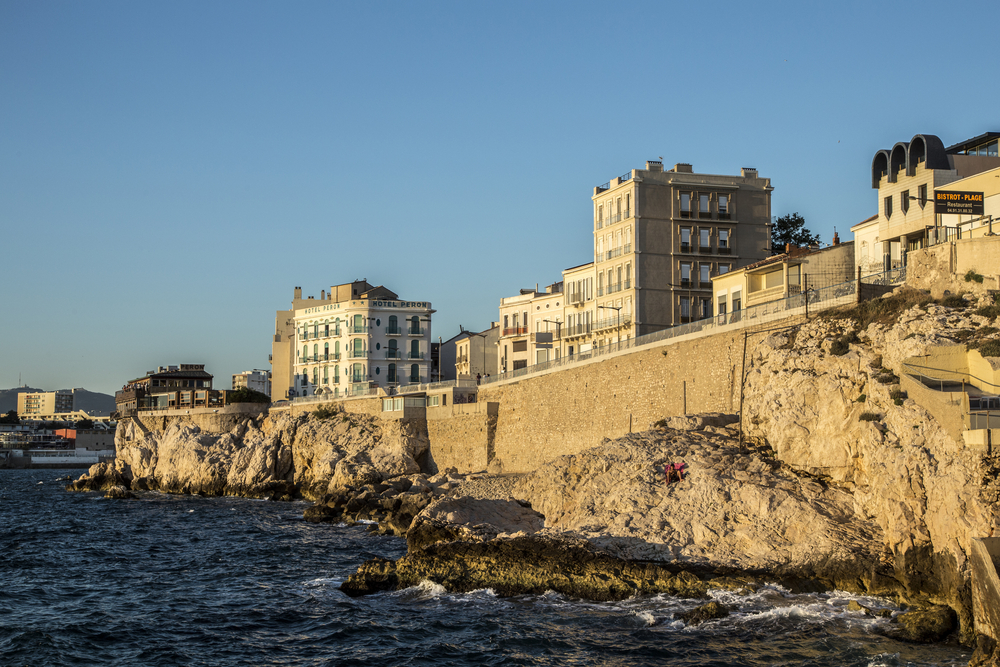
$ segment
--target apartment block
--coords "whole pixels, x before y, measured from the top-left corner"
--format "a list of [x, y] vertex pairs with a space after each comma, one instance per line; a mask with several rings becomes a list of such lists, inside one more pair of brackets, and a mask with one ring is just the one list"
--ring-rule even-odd
[[51, 392], [18, 393], [17, 413], [19, 417], [28, 418], [39, 416], [73, 412], [75, 408], [74, 395], [72, 391], [55, 391]]
[[236, 390], [244, 387], [271, 396], [271, 371], [254, 369], [254, 370], [232, 375], [232, 389]]
[[315, 395], [346, 396], [376, 388], [431, 381], [431, 303], [424, 301], [404, 301], [389, 289], [360, 280], [331, 287], [329, 293], [321, 289], [319, 298], [308, 297], [303, 300], [301, 287], [295, 287], [291, 310], [277, 311], [271, 357], [272, 371], [272, 400]]

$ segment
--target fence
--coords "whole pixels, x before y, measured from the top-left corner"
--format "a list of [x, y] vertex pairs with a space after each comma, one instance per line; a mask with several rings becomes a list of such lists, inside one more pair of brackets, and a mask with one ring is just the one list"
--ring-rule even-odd
[[[757, 325], [813, 310], [817, 311], [857, 302], [858, 280], [852, 280], [819, 289], [812, 289], [781, 299], [752, 306], [736, 311], [684, 324], [593, 349], [586, 352], [528, 366], [482, 379], [482, 384], [511, 380], [549, 370], [573, 366], [597, 358], [671, 339], [698, 333], [710, 334]], [[901, 284], [905, 279], [905, 267], [862, 277], [861, 282], [869, 284]]]

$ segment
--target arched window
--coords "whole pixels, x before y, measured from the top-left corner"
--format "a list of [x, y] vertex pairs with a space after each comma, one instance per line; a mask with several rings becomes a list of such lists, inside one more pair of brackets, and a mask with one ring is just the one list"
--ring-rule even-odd
[[329, 367], [324, 365], [323, 370], [323, 384], [328, 386], [329, 382]]
[[329, 343], [325, 343], [324, 346], [324, 354], [323, 356], [324, 360], [329, 360]]
[[354, 333], [362, 333], [364, 330], [364, 317], [360, 314], [355, 314], [354, 317], [354, 323], [353, 327], [354, 329]]
[[410, 359], [420, 359], [420, 350], [419, 341], [415, 340], [411, 341], [410, 350]]
[[303, 363], [307, 360], [308, 356], [308, 345], [304, 345], [303, 347], [302, 354], [302, 359]]
[[398, 322], [397, 316], [393, 315], [388, 318], [388, 328], [387, 333], [393, 334], [394, 333], [399, 333]]
[[398, 342], [394, 339], [390, 339], [388, 342], [387, 358], [392, 359], [399, 359], [398, 346]]
[[318, 359], [318, 344], [314, 344], [313, 347], [313, 356], [312, 360], [315, 361]]
[[353, 341], [353, 357], [357, 358], [361, 357], [364, 350], [364, 343], [363, 339], [359, 338], [355, 338]]
[[412, 364], [410, 372], [410, 381], [414, 383], [420, 383], [420, 372], [418, 364]]
[[391, 383], [397, 383], [396, 364], [390, 363], [388, 366], [388, 374], [387, 381]]
[[410, 333], [416, 334], [420, 334], [419, 317], [416, 315], [410, 318]]
[[339, 357], [340, 353], [340, 342], [339, 340], [334, 342], [334, 351], [335, 357]]
[[318, 368], [314, 366], [313, 371], [312, 384], [317, 386], [318, 382]]
[[352, 382], [363, 382], [365, 378], [364, 377], [364, 368], [363, 364], [355, 363], [352, 368]]
[[339, 365], [335, 365], [333, 374], [334, 380], [335, 383], [339, 382], [339, 376], [340, 378], [339, 369]]

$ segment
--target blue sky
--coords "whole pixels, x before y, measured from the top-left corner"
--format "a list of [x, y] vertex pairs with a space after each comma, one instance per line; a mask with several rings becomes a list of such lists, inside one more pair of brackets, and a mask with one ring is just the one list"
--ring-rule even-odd
[[591, 258], [591, 188], [659, 156], [668, 164], [691, 162], [696, 171], [732, 174], [749, 165], [772, 179], [774, 215], [798, 211], [824, 240], [877, 211], [868, 171], [874, 151], [921, 133], [938, 134], [947, 145], [1000, 128], [997, 44], [978, 27], [997, 23], [997, 3], [935, 3], [616, 3], [50, 2], [0, 2], [0, 299], [0, 386], [73, 387], [109, 392], [158, 365], [204, 362], [224, 388], [233, 372], [266, 367], [276, 309], [287, 307], [295, 285], [316, 296], [330, 285], [362, 278], [435, 306], [434, 338], [489, 325], [503, 296], [560, 279], [560, 270]]

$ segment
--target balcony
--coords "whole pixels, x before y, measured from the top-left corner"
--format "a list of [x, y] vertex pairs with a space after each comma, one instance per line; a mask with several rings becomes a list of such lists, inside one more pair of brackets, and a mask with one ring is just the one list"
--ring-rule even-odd
[[388, 359], [393, 359], [400, 360], [403, 358], [402, 353], [399, 349], [393, 350], [391, 349], [386, 351], [385, 357]]
[[680, 217], [683, 218], [691, 218], [691, 211], [689, 210], [681, 210], [680, 213]]
[[456, 358], [456, 363], [468, 363], [469, 359], [469, 355], [461, 355]]
[[680, 282], [680, 286], [683, 288], [691, 288], [692, 282], [689, 278], [682, 278]]
[[623, 219], [627, 219], [631, 217], [632, 217], [632, 213], [630, 209], [626, 209], [623, 215]]
[[607, 288], [607, 294], [611, 294], [622, 290], [622, 282], [613, 284], [609, 284]]
[[595, 224], [597, 230], [599, 230], [603, 228], [604, 224], [603, 219], [598, 219]]
[[731, 218], [731, 214], [727, 212], [720, 211], [718, 214], [718, 219], [721, 220], [730, 220]]
[[727, 255], [731, 254], [731, 248], [727, 246], [722, 246], [720, 245], [717, 250], [717, 253], [721, 255]]
[[592, 328], [595, 331], [624, 326], [628, 326], [632, 323], [632, 318], [631, 314], [621, 315], [596, 321]]
[[624, 245], [623, 249], [623, 253], [625, 254], [629, 254], [632, 252], [632, 248], [631, 243], [629, 243]]
[[412, 351], [407, 354], [407, 359], [414, 360], [423, 360], [426, 354], [422, 352], [412, 352]]
[[359, 334], [363, 333], [367, 333], [368, 329], [367, 325], [348, 325], [347, 329], [348, 333]]
[[425, 329], [418, 327], [407, 327], [407, 336], [421, 336], [425, 334]]
[[326, 360], [340, 360], [341, 358], [341, 353], [339, 352], [334, 352], [327, 355], [328, 359]]
[[711, 212], [709, 211], [700, 211], [698, 215], [699, 219], [711, 219]]
[[624, 289], [626, 289], [626, 290], [631, 288], [631, 281], [632, 280], [628, 279], [624, 281]]
[[698, 286], [699, 289], [712, 289], [712, 283], [709, 279], [709, 281], [699, 281]]
[[614, 214], [610, 216], [608, 224], [613, 224], [618, 222], [621, 221], [622, 217], [620, 213], [616, 214]]
[[402, 336], [402, 329], [398, 327], [385, 327], [385, 334], [388, 336]]
[[597, 288], [597, 297], [602, 297], [604, 294], [604, 290], [603, 286]]
[[583, 303], [584, 301], [583, 292], [569, 292], [569, 302], [571, 305], [574, 304]]
[[691, 252], [691, 247], [690, 243], [686, 243], [682, 242], [680, 245], [680, 252], [683, 253], [687, 253]]
[[568, 338], [587, 335], [591, 332], [591, 324], [585, 323], [564, 327], [563, 328], [563, 337]]
[[611, 250], [607, 251], [606, 256], [606, 260], [610, 260], [614, 258], [618, 257], [622, 255], [622, 247], [618, 247]]
[[509, 327], [503, 329], [502, 336], [514, 336], [525, 335], [527, 332], [527, 327]]
[[353, 359], [362, 359], [368, 357], [368, 350], [352, 350], [348, 352], [348, 358]]
[[712, 254], [712, 249], [710, 245], [705, 245], [707, 246], [699, 246], [698, 250], [699, 254]]

